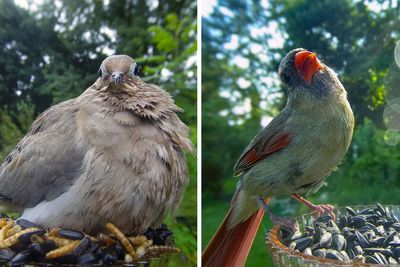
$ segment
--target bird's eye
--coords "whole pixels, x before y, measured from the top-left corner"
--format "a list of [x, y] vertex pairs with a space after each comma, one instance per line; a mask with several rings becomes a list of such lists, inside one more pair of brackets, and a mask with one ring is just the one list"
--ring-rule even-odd
[[281, 77], [284, 83], [289, 84], [291, 83], [291, 77], [290, 76], [286, 74], [282, 74], [282, 76]]
[[130, 73], [131, 77], [139, 76], [138, 75], [138, 71], [137, 64], [135, 63], [133, 63], [130, 68]]
[[99, 78], [100, 77], [102, 77], [102, 71], [101, 67], [98, 71]]

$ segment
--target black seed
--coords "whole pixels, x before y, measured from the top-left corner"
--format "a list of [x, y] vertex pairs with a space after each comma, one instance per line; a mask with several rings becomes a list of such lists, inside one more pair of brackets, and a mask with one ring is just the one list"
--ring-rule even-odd
[[327, 250], [325, 258], [326, 258], [342, 261], [344, 260], [342, 255], [338, 252], [334, 250]]
[[347, 253], [349, 257], [351, 260], [354, 259], [354, 258], [356, 255], [352, 249], [347, 249]]
[[43, 250], [47, 253], [48, 252], [57, 248], [57, 246], [55, 242], [51, 240], [45, 240], [42, 245]]
[[332, 238], [332, 234], [328, 232], [324, 233], [321, 237], [321, 238], [319, 242], [320, 247], [323, 248], [327, 248], [331, 246]]
[[393, 239], [397, 234], [398, 233], [394, 231], [388, 235], [383, 242], [383, 246], [386, 247], [389, 243], [389, 242], [393, 241]]
[[338, 223], [340, 228], [343, 228], [347, 226], [348, 224], [347, 216], [343, 215], [340, 215], [338, 218]]
[[375, 229], [375, 231], [377, 234], [382, 236], [385, 235], [385, 230], [383, 226], [381, 224], [379, 227], [378, 225]]
[[400, 231], [400, 223], [396, 222], [397, 223], [393, 223], [391, 226], [392, 228], [398, 232]]
[[306, 247], [310, 246], [313, 242], [313, 238], [311, 237], [303, 237], [305, 238], [296, 239], [298, 240], [294, 241], [296, 244], [295, 249], [294, 247], [295, 251], [297, 248], [299, 251], [303, 251]]
[[369, 255], [365, 257], [365, 262], [367, 263], [380, 264], [380, 262], [374, 257]]
[[376, 258], [380, 264], [385, 265], [388, 263], [385, 257], [385, 256], [378, 252], [375, 252], [373, 256], [375, 257], [373, 258]]
[[75, 249], [73, 252], [74, 255], [79, 257], [80, 256], [91, 246], [91, 242], [89, 237], [86, 237], [82, 239], [79, 244]]
[[358, 229], [362, 227], [366, 224], [366, 219], [364, 215], [360, 215], [356, 216], [352, 218], [351, 219], [349, 224], [350, 226], [355, 228]]
[[16, 223], [22, 227], [23, 229], [36, 227], [37, 228], [41, 228], [40, 226], [34, 223], [24, 219], [19, 219], [15, 221], [17, 222]]
[[366, 238], [359, 232], [357, 231], [355, 232], [356, 234], [357, 240], [362, 248], [367, 247], [370, 245]]
[[385, 239], [385, 237], [380, 237], [382, 236], [378, 237], [377, 237], [371, 240], [370, 241], [370, 245], [375, 246], [383, 247], [382, 246]]
[[345, 208], [349, 215], [355, 216], [356, 214], [356, 213], [351, 207], [347, 207]]
[[40, 257], [38, 258], [44, 257], [46, 253], [39, 243], [33, 243], [29, 245], [28, 248], [31, 252], [32, 255], [36, 257]]
[[[155, 232], [156, 231], [152, 228], [148, 228], [144, 234], [148, 240], [154, 240]], [[285, 227], [284, 229], [289, 229]], [[289, 230], [287, 231], [291, 232], [291, 230]]]
[[296, 240], [302, 237], [303, 235], [300, 231], [296, 231], [295, 234], [294, 232], [290, 239], [292, 241]]
[[391, 250], [395, 256], [396, 258], [400, 258], [400, 247], [395, 247], [397, 248], [392, 248]]
[[109, 246], [103, 252], [103, 263], [106, 265], [113, 265], [117, 262], [118, 258], [118, 257], [117, 253], [113, 247]]
[[344, 261], [350, 261], [350, 259], [347, 253], [345, 253], [347, 252], [343, 250], [339, 252], [341, 255]]
[[81, 232], [73, 230], [67, 229], [59, 229], [57, 232], [59, 236], [73, 240], [80, 240], [84, 238], [84, 234]]
[[375, 213], [374, 209], [372, 208], [367, 208], [365, 209], [364, 209], [358, 212], [358, 214], [367, 215], [371, 215]]
[[30, 250], [23, 250], [14, 256], [11, 260], [11, 264], [14, 265], [20, 265], [24, 263], [31, 258], [31, 254]]
[[123, 260], [124, 260], [125, 254], [125, 252], [123, 248], [119, 242], [117, 242], [112, 245], [111, 246], [113, 247], [117, 254], [118, 258], [118, 259]]
[[346, 239], [341, 235], [335, 235], [332, 239], [332, 249], [339, 251], [344, 250], [346, 249], [347, 245]]
[[398, 264], [398, 263], [393, 257], [389, 257], [388, 261], [390, 265]]
[[377, 210], [380, 214], [382, 216], [386, 216], [386, 212], [382, 205], [379, 203], [377, 203], [376, 206], [377, 206]]
[[[400, 247], [400, 240], [395, 240], [397, 241], [392, 241], [387, 244], [393, 247]], [[386, 238], [381, 237], [384, 239]], [[382, 243], [383, 245], [383, 242]]]
[[83, 264], [88, 264], [97, 262], [97, 255], [94, 253], [86, 253], [84, 254], [78, 258], [78, 264], [82, 265]]
[[5, 249], [0, 249], [0, 261], [8, 261], [12, 259], [15, 255], [15, 252], [12, 250], [8, 248], [3, 248]]
[[45, 234], [45, 230], [39, 230], [31, 232], [30, 232], [23, 234], [18, 238], [19, 242], [25, 245], [27, 245], [31, 244], [31, 239], [32, 235], [36, 235], [41, 236]]
[[320, 257], [325, 258], [326, 252], [326, 250], [324, 249], [318, 249], [314, 251], [313, 255], [317, 257]]
[[362, 248], [360, 248], [362, 247], [358, 245], [352, 248], [352, 249], [355, 255], [360, 255], [364, 254], [364, 252]]

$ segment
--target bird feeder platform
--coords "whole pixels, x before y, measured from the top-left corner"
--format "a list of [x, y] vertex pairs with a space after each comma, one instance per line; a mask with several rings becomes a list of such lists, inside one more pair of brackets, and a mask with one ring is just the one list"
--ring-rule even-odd
[[277, 225], [272, 228], [266, 239], [266, 244], [272, 255], [274, 266], [290, 267], [305, 266], [313, 267], [326, 266], [400, 266], [400, 206], [386, 206], [378, 204], [372, 206], [360, 206], [335, 209], [336, 219], [332, 220], [327, 214], [316, 219], [310, 214], [298, 217], [299, 231], [294, 232], [286, 227]]

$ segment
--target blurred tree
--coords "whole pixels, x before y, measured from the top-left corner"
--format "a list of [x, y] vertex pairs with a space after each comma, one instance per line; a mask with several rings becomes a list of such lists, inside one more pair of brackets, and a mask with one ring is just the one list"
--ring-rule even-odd
[[[276, 73], [281, 58], [290, 50], [297, 47], [303, 47], [317, 52], [318, 56], [338, 73], [349, 94], [349, 100], [356, 116], [357, 124], [361, 124], [368, 117], [380, 128], [384, 127], [383, 116], [386, 94], [397, 87], [394, 83], [388, 84], [389, 69], [394, 65], [393, 52], [396, 42], [400, 38], [398, 8], [390, 8], [395, 1], [386, 1], [385, 5], [376, 1], [326, 0], [316, 2], [303, 0], [270, 1], [266, 4], [262, 1], [232, 1], [220, 0], [210, 17], [203, 18], [203, 73], [203, 125], [203, 188], [215, 196], [221, 195], [222, 179], [231, 176], [231, 167], [249, 141], [268, 120], [268, 116], [275, 115], [285, 102], [285, 92], [278, 80]], [[369, 2], [375, 2], [373, 6], [379, 10], [372, 9]]]

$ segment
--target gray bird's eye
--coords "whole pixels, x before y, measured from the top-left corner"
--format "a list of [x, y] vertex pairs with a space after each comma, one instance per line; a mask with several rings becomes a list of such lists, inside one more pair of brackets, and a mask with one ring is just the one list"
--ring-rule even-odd
[[138, 71], [137, 64], [135, 63], [133, 63], [130, 68], [129, 75], [132, 77], [134, 77], [138, 75]]
[[101, 68], [99, 68], [98, 73], [99, 77], [102, 77], [102, 72]]

